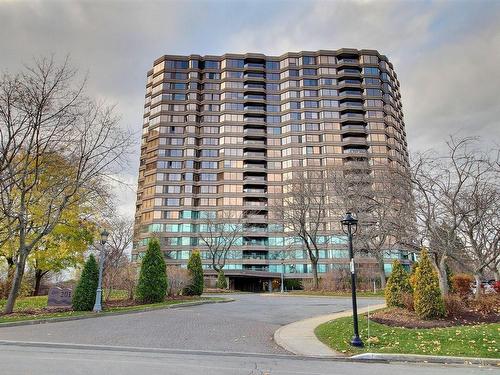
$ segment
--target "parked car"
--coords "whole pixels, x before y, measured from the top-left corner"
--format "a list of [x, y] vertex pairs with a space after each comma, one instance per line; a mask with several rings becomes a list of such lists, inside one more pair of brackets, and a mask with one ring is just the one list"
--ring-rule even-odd
[[[480, 285], [481, 289], [483, 289], [483, 292], [486, 294], [496, 293], [496, 291], [493, 285], [494, 284], [490, 284], [491, 279], [490, 281], [482, 281]], [[474, 295], [476, 292], [476, 283], [473, 283], [471, 286], [471, 290]], [[492, 280], [493, 282], [495, 281], [493, 280]]]

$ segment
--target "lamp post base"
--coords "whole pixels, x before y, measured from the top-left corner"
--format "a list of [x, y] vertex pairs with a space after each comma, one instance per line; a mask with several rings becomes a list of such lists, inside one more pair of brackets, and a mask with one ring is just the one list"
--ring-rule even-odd
[[359, 336], [354, 336], [351, 341], [351, 345], [355, 347], [363, 347], [364, 345], [362, 341]]

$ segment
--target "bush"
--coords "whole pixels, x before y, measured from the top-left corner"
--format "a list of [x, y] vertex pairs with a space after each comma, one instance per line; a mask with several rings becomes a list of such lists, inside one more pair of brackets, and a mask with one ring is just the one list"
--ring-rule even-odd
[[444, 300], [445, 309], [447, 318], [448, 317], [458, 317], [464, 312], [465, 308], [465, 306], [462, 298], [457, 294], [451, 294], [444, 296], [443, 300]]
[[227, 289], [227, 281], [224, 273], [223, 270], [220, 270], [218, 274], [218, 275], [216, 283], [216, 288], [221, 289]]
[[388, 307], [405, 307], [402, 299], [403, 294], [412, 294], [412, 289], [409, 282], [409, 276], [399, 261], [395, 260], [393, 263], [392, 272], [387, 282], [385, 290], [385, 296], [386, 302]]
[[473, 276], [466, 274], [458, 274], [452, 276], [453, 291], [461, 296], [462, 298], [472, 293], [471, 289], [471, 285], [474, 281], [474, 280]]
[[491, 294], [483, 294], [479, 299], [475, 299], [470, 302], [472, 309], [482, 314], [487, 315], [496, 315], [500, 314], [500, 296], [495, 293]]
[[148, 248], [142, 260], [140, 271], [139, 279], [136, 292], [136, 299], [142, 303], [156, 303], [164, 301], [166, 295], [168, 284], [166, 272], [166, 266], [163, 254], [160, 249], [160, 245], [158, 239], [151, 239], [148, 244]]
[[98, 267], [95, 257], [91, 254], [85, 264], [79, 281], [72, 298], [72, 306], [74, 311], [91, 311], [94, 307], [99, 274]]
[[303, 289], [302, 282], [300, 279], [285, 279], [284, 281], [284, 285], [286, 290], [301, 290]]
[[423, 319], [431, 319], [444, 317], [445, 311], [443, 299], [439, 288], [439, 284], [437, 276], [434, 270], [427, 252], [424, 249], [421, 253], [421, 258], [417, 269], [415, 275], [414, 304], [416, 314]]
[[191, 279], [191, 283], [184, 289], [184, 294], [189, 295], [200, 295], [203, 293], [204, 285], [203, 271], [202, 266], [200, 252], [198, 251], [192, 251], [188, 263], [187, 268], [189, 272]]
[[175, 266], [167, 267], [168, 289], [168, 296], [176, 296], [181, 294], [185, 287], [191, 283], [191, 278], [188, 270]]

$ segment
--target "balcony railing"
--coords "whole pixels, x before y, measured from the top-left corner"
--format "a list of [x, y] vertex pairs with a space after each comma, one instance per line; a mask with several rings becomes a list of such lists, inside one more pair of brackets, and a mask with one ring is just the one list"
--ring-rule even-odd
[[262, 152], [244, 152], [243, 156], [246, 157], [260, 157], [264, 158], [266, 157], [266, 153]]
[[344, 142], [349, 143], [362, 144], [366, 144], [366, 138], [364, 137], [346, 137], [341, 140]]
[[367, 154], [367, 150], [366, 149], [350, 148], [344, 148], [344, 153], [353, 154]]

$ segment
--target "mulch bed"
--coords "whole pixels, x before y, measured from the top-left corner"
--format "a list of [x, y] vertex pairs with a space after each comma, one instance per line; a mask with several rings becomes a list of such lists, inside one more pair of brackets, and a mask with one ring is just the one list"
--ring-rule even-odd
[[[138, 306], [143, 305], [145, 305], [134, 300], [111, 300], [104, 303], [104, 307], [106, 308], [123, 307]], [[176, 296], [172, 297], [168, 297], [165, 301], [181, 300], [188, 300], [195, 299], [198, 297], [186, 296]]]
[[377, 311], [370, 316], [370, 320], [389, 326], [407, 328], [427, 328], [448, 327], [462, 325], [474, 325], [482, 323], [500, 323], [500, 315], [496, 314], [483, 314], [470, 310], [465, 310], [457, 316], [438, 320], [421, 320], [414, 312], [399, 308], [391, 308]]
[[[72, 310], [71, 306], [65, 306], [61, 307], [45, 307], [41, 308], [25, 309], [8, 314], [7, 315], [0, 311], [0, 316], [7, 316], [11, 317], [22, 316], [30, 315], [34, 317], [46, 314], [67, 312]], [[103, 303], [103, 307], [106, 308], [124, 307], [137, 306], [144, 305], [134, 300], [111, 300]], [[196, 299], [196, 297], [186, 296], [177, 296], [173, 297], [169, 297], [164, 301], [179, 300], [187, 300]]]

